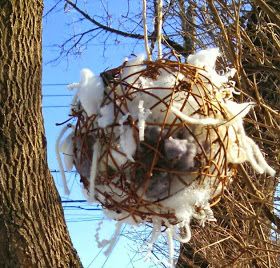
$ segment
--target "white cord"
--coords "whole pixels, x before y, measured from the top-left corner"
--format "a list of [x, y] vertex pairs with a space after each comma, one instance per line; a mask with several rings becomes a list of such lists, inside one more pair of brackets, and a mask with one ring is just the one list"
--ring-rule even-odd
[[93, 152], [91, 168], [90, 173], [90, 181], [89, 198], [89, 202], [94, 202], [95, 200], [94, 196], [95, 192], [95, 182], [97, 174], [98, 164], [98, 160], [100, 153], [100, 145], [98, 140], [95, 141], [93, 148]]
[[199, 125], [212, 126], [216, 126], [220, 124], [224, 123], [224, 120], [212, 118], [201, 118], [199, 119], [191, 117], [186, 115], [178, 109], [172, 105], [171, 107], [171, 111], [176, 115], [186, 122], [190, 124]]
[[169, 250], [169, 258], [170, 268], [174, 268], [174, 246], [173, 235], [174, 231], [173, 226], [171, 226], [166, 229], [167, 238]]
[[64, 189], [64, 193], [67, 195], [71, 194], [70, 193], [70, 191], [67, 185], [67, 183], [66, 178], [62, 161], [60, 155], [60, 150], [59, 152], [60, 144], [61, 140], [67, 130], [73, 126], [71, 125], [66, 125], [61, 131], [57, 139], [56, 138], [56, 143], [55, 148], [56, 156], [59, 167], [60, 173], [61, 173], [62, 181]]

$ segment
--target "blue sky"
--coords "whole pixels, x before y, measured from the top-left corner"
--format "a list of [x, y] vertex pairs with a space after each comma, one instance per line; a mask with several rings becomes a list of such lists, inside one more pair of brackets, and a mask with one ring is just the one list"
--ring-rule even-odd
[[[116, 67], [122, 63], [125, 57], [129, 55], [133, 50], [134, 53], [143, 52], [143, 47], [139, 45], [135, 47], [133, 40], [127, 39], [121, 39], [120, 45], [115, 45], [113, 39], [108, 41], [109, 45], [105, 51], [102, 43], [98, 40], [93, 41], [85, 48], [79, 56], [71, 56], [64, 58], [52, 63], [48, 63], [59, 55], [59, 50], [53, 45], [60, 44], [75, 32], [76, 33], [83, 30], [84, 25], [71, 25], [71, 23], [79, 17], [73, 12], [64, 13], [62, 4], [60, 7], [43, 19], [43, 27], [43, 109], [45, 128], [48, 144], [48, 162], [51, 170], [58, 170], [58, 165], [55, 158], [54, 148], [56, 139], [61, 128], [54, 125], [57, 123], [65, 121], [68, 117], [69, 107], [74, 92], [68, 91], [65, 85], [72, 82], [78, 82], [80, 78], [80, 70], [83, 68], [90, 68], [94, 73], [98, 73], [108, 68]], [[143, 243], [140, 239], [144, 239], [147, 232], [144, 227], [137, 229], [137, 233], [128, 226], [123, 229], [123, 233], [108, 259], [97, 246], [95, 240], [95, 235], [98, 224], [103, 217], [102, 211], [96, 206], [89, 206], [84, 203], [64, 203], [66, 220], [73, 243], [78, 252], [84, 267], [93, 267], [97, 268], [104, 267], [108, 268], [113, 267], [128, 268], [133, 267], [137, 268], [160, 267], [160, 265], [143, 261], [143, 255], [134, 253], [136, 249], [143, 248]], [[53, 171], [53, 176], [63, 201], [85, 199], [82, 195], [79, 180], [79, 175], [75, 174], [74, 172], [67, 174], [68, 185], [71, 189], [71, 193], [68, 197], [63, 194], [61, 179], [59, 173]], [[109, 239], [114, 230], [115, 222], [105, 219], [100, 234], [102, 238]], [[50, 0], [45, 2], [45, 12], [53, 6], [55, 1]], [[139, 238], [140, 243], [135, 243], [126, 237], [127, 235], [131, 236], [134, 231], [134, 237]], [[114, 1], [119, 3], [111, 11], [117, 13], [120, 8], [120, 2], [124, 3], [127, 1]], [[96, 210], [84, 210], [73, 207], [80, 206], [85, 209], [98, 209]]]

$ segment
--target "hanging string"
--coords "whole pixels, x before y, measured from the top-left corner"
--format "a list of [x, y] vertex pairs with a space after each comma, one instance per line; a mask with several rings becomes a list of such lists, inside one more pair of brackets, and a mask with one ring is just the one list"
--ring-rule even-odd
[[158, 51], [158, 59], [161, 59], [162, 57], [162, 44], [161, 46], [162, 40], [162, 0], [157, 0], [157, 26], [158, 24], [157, 35]]
[[148, 38], [147, 21], [147, 5], [146, 0], [144, 0], [142, 1], [143, 5], [143, 20], [144, 36], [145, 48], [147, 56], [147, 58], [150, 62], [151, 60], [151, 55], [148, 42]]

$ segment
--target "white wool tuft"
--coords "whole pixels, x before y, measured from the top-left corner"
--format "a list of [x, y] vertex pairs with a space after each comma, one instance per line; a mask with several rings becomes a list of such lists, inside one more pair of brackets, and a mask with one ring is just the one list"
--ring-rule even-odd
[[[119, 167], [123, 166], [127, 161], [128, 160], [126, 156], [113, 149], [111, 149], [112, 158], [115, 160], [118, 166]], [[112, 160], [110, 158], [110, 162], [109, 163], [111, 167], [116, 168]], [[119, 151], [122, 151], [120, 150], [122, 149], [118, 148]]]
[[100, 240], [99, 233], [101, 229], [103, 222], [103, 220], [102, 220], [98, 223], [95, 233], [95, 240], [97, 243], [98, 248], [103, 248], [109, 244], [110, 242], [110, 240], [104, 239], [101, 241]]
[[64, 189], [64, 193], [67, 195], [71, 194], [70, 193], [70, 191], [67, 185], [67, 181], [66, 178], [62, 161], [60, 155], [60, 150], [59, 152], [61, 140], [63, 136], [69, 128], [69, 127], [73, 127], [70, 125], [66, 125], [61, 131], [56, 141], [55, 149], [57, 161], [58, 163], [60, 172], [62, 179]]
[[100, 128], [105, 128], [110, 125], [114, 122], [114, 106], [111, 102], [110, 104], [104, 106], [100, 108], [100, 116], [97, 121]]
[[125, 61], [124, 65], [123, 72], [121, 75], [122, 82], [123, 81], [125, 81], [127, 84], [132, 85], [133, 85], [140, 75], [142, 70], [143, 71], [146, 68], [144, 64], [143, 63], [145, 58], [144, 55], [140, 55], [135, 58], [131, 60], [127, 61]]
[[126, 114], [121, 118], [119, 122], [120, 126], [120, 145], [122, 152], [124, 152], [126, 155], [128, 160], [129, 160], [132, 162], [134, 162], [133, 156], [136, 150], [137, 145], [136, 144], [133, 134], [133, 129], [129, 126], [125, 126], [122, 124], [126, 121], [129, 114]]
[[256, 171], [261, 174], [266, 173], [267, 173], [271, 176], [274, 177], [276, 173], [276, 171], [269, 166], [265, 160], [259, 148], [254, 141], [250, 138], [246, 136], [244, 137], [243, 146], [244, 148], [247, 153], [247, 156], [248, 160]]
[[[190, 220], [193, 218], [199, 220], [202, 225], [206, 221], [212, 221], [213, 219], [209, 210], [210, 190], [206, 186], [202, 187], [198, 185], [195, 181], [192, 185], [182, 191], [180, 194], [170, 198], [167, 202], [167, 206], [175, 208], [175, 214], [177, 218], [181, 220], [184, 227], [189, 228]], [[184, 242], [190, 239], [190, 233], [191, 232], [187, 233], [187, 237], [183, 238]], [[196, 212], [198, 208], [200, 212]]]
[[68, 88], [71, 89], [75, 88], [79, 89], [77, 95], [81, 103], [81, 104], [88, 116], [91, 116], [98, 113], [103, 98], [104, 92], [104, 84], [102, 79], [100, 76], [96, 76], [88, 69], [82, 69], [81, 72], [81, 79], [80, 83], [74, 83], [69, 85]]
[[174, 229], [173, 231], [173, 226], [169, 226], [166, 230], [168, 246], [169, 250], [169, 262], [170, 268], [174, 268], [175, 267], [174, 260], [174, 246], [173, 235]]
[[229, 163], [235, 164], [239, 164], [244, 163], [247, 159], [246, 151], [240, 146], [239, 141], [239, 137], [240, 137], [236, 130], [236, 127], [232, 126], [229, 126], [228, 131], [229, 139], [230, 143], [228, 147], [227, 155], [227, 159]]
[[202, 50], [194, 54], [188, 56], [187, 60], [187, 64], [188, 63], [200, 68], [205, 68], [207, 71], [212, 70], [215, 68], [216, 60], [219, 55], [220, 57], [220, 53], [218, 48], [207, 48], [209, 49]]
[[98, 170], [98, 160], [100, 153], [100, 145], [98, 139], [93, 146], [93, 152], [91, 168], [90, 173], [90, 180], [89, 197], [89, 202], [94, 202], [95, 200], [94, 193], [95, 195], [95, 182]]
[[188, 243], [190, 241], [191, 237], [191, 236], [190, 219], [185, 219], [187, 220], [183, 220], [181, 223], [177, 224], [177, 226], [179, 229], [184, 228], [185, 230], [185, 234], [183, 238], [182, 234], [179, 235], [175, 233], [174, 236], [174, 238], [178, 240], [181, 243]]
[[173, 105], [171, 107], [171, 111], [187, 123], [195, 125], [213, 126], [216, 126], [220, 124], [224, 123], [224, 120], [212, 118], [196, 118], [188, 116], [182, 112]]
[[152, 220], [153, 226], [152, 233], [150, 239], [150, 240], [147, 244], [147, 253], [145, 259], [148, 259], [150, 256], [152, 252], [153, 247], [156, 242], [161, 234], [161, 220], [156, 217]]
[[73, 143], [72, 139], [74, 134], [73, 132], [69, 134], [62, 142], [59, 149], [60, 151], [64, 156], [64, 158], [63, 156], [65, 168], [67, 171], [71, 171], [73, 167], [74, 163], [73, 162]]
[[232, 117], [230, 118], [227, 124], [229, 124], [231, 125], [238, 120], [243, 118], [248, 114], [251, 109], [255, 104], [254, 102], [238, 103], [235, 102], [230, 100], [226, 100], [224, 104], [222, 104], [223, 106]]
[[270, 167], [265, 160], [259, 148], [253, 140], [246, 135], [243, 124], [243, 119], [254, 105], [254, 102], [243, 103], [239, 104], [229, 100], [226, 100], [223, 106], [227, 112], [231, 117], [225, 125], [229, 125], [228, 132], [231, 144], [228, 149], [228, 161], [231, 163], [242, 163], [246, 161], [249, 161], [255, 170], [260, 174], [267, 173], [272, 176], [275, 176], [275, 170]]
[[105, 252], [104, 251], [104, 255], [108, 257], [111, 253], [115, 246], [119, 238], [121, 232], [121, 228], [123, 224], [122, 221], [118, 221], [116, 224], [115, 231], [113, 235], [109, 241], [110, 241], [109, 246]]
[[212, 84], [219, 88], [220, 87], [224, 84], [229, 82], [229, 78], [231, 78], [235, 75], [236, 71], [237, 70], [233, 68], [229, 70], [226, 74], [222, 75], [220, 75], [216, 72], [215, 68], [217, 57], [221, 55], [218, 48], [210, 48], [208, 49], [202, 50], [194, 54], [188, 56], [187, 60], [187, 64], [188, 63], [200, 68], [201, 68], [205, 69], [198, 72], [203, 76], [209, 79]]
[[140, 100], [138, 106], [139, 111], [138, 116], [138, 120], [139, 138], [140, 141], [143, 141], [144, 139], [145, 126], [146, 124], [145, 122], [148, 116], [153, 113], [148, 109], [145, 109], [143, 105], [144, 105], [144, 101], [142, 100]]

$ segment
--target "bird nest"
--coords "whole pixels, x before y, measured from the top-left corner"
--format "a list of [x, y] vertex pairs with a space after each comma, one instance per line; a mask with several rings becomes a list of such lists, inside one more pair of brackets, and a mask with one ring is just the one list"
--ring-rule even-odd
[[71, 114], [76, 120], [73, 131], [65, 140], [62, 150], [67, 156], [71, 155], [71, 159], [80, 175], [86, 197], [90, 201], [96, 201], [101, 204], [111, 218], [132, 223], [150, 222], [156, 225], [186, 227], [181, 239], [184, 243], [190, 239], [190, 231], [189, 227], [191, 219], [197, 219], [202, 226], [207, 221], [215, 221], [211, 207], [218, 202], [224, 190], [230, 183], [236, 172], [235, 165], [248, 160], [259, 173], [267, 172], [273, 176], [274, 172], [266, 163], [256, 144], [245, 133], [241, 119], [249, 112], [252, 103], [237, 104], [231, 100], [235, 85], [229, 79], [234, 73], [234, 69], [222, 76], [217, 74], [213, 69], [200, 66], [195, 59], [187, 64], [164, 60], [152, 62], [139, 57], [133, 60], [124, 62], [120, 67], [104, 72], [98, 77], [93, 75], [89, 70], [82, 70], [82, 79], [80, 83], [70, 85], [71, 88], [78, 88], [78, 93], [74, 99]]
[[[230, 144], [228, 129], [221, 124], [222, 120], [228, 120], [229, 116], [219, 103], [215, 91], [215, 87], [210, 81], [198, 75], [198, 70], [195, 66], [168, 61], [144, 62], [139, 65], [123, 66], [103, 73], [102, 75], [106, 88], [101, 108], [110, 110], [113, 116], [106, 127], [98, 127], [103, 118], [95, 115], [88, 117], [81, 108], [73, 110], [73, 114], [77, 119], [73, 140], [75, 165], [85, 189], [90, 192], [90, 177], [92, 162], [93, 149], [99, 150], [97, 158], [94, 196], [99, 203], [109, 210], [123, 215], [117, 219], [124, 217], [132, 217], [135, 222], [151, 220], [155, 216], [167, 219], [169, 223], [174, 224], [179, 223], [174, 208], [174, 202], [195, 189], [202, 190], [212, 203], [221, 195], [234, 173], [234, 169], [227, 159], [227, 154]], [[195, 208], [198, 214], [201, 209], [199, 202]], [[188, 115], [190, 123], [181, 114], [183, 113]], [[142, 85], [148, 81], [149, 87]], [[225, 97], [230, 92], [224, 92]]]

